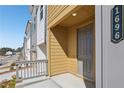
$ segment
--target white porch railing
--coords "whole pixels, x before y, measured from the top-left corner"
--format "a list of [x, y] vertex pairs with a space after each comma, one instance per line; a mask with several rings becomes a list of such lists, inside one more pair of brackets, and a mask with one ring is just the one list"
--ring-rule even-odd
[[42, 76], [47, 76], [48, 74], [48, 69], [47, 71], [48, 67], [48, 61], [46, 60], [39, 60], [35, 61], [26, 61], [16, 62], [16, 80], [18, 81], [31, 78]]

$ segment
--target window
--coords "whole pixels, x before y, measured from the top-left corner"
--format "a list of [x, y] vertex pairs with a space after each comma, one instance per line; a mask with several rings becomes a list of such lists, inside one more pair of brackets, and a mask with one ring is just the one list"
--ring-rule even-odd
[[40, 20], [42, 20], [43, 16], [43, 4], [40, 8]]
[[38, 7], [36, 7], [36, 10], [35, 15], [37, 15]]
[[40, 12], [43, 8], [43, 5], [40, 6]]

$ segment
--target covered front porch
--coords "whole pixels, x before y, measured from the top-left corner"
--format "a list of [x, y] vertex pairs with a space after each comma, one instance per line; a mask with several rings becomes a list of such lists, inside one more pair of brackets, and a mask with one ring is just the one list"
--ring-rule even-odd
[[[73, 75], [77, 76], [77, 78], [81, 78], [85, 83], [86, 86], [84, 87], [95, 87], [95, 44], [95, 6], [85, 5], [87, 6], [81, 5], [83, 6], [71, 6], [66, 8], [60, 15], [64, 15], [65, 16], [60, 16], [58, 15], [50, 24], [49, 22], [48, 30], [49, 44], [48, 42], [49, 48], [48, 46], [49, 51], [48, 60], [49, 71], [49, 75], [54, 77], [58, 75], [60, 75], [64, 73], [69, 73]], [[70, 12], [65, 12], [68, 11]]]

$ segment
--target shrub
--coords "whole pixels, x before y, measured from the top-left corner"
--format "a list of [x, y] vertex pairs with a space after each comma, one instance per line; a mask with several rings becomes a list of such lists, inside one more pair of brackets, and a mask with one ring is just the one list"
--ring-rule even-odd
[[16, 66], [16, 63], [12, 63], [10, 69], [10, 70], [14, 70], [14, 66]]
[[0, 88], [15, 88], [16, 82], [16, 76], [15, 75], [11, 77], [13, 78], [10, 80], [3, 80], [0, 84]]

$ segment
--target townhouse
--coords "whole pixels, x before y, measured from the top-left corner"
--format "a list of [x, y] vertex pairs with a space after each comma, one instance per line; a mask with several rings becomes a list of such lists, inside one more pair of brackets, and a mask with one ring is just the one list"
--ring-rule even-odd
[[25, 54], [24, 52], [25, 56], [25, 58], [23, 59], [30, 61], [31, 59], [31, 55], [32, 57], [31, 53], [31, 49], [32, 35], [32, 21], [30, 20], [28, 20], [25, 31], [24, 44], [23, 46]]
[[[44, 6], [40, 5], [42, 6], [30, 6], [30, 10], [32, 15], [32, 23], [31, 21], [32, 27], [34, 32], [32, 33], [34, 36], [31, 41], [33, 41], [32, 45], [28, 43], [28, 38], [26, 42], [30, 45], [34, 47], [33, 49], [27, 45], [27, 49], [31, 49], [31, 50], [34, 54], [33, 55], [33, 60], [37, 60], [48, 59], [48, 75], [51, 77], [57, 75], [59, 75], [65, 73], [70, 73], [87, 81], [91, 86], [99, 88], [104, 87], [123, 87], [124, 85], [124, 74], [122, 73], [124, 69], [124, 59], [123, 55], [124, 51], [123, 52], [124, 42], [124, 17], [123, 19], [124, 14], [124, 10], [123, 6], [119, 5], [105, 5], [68, 5], [52, 5]], [[27, 57], [27, 59], [30, 59], [29, 55], [25, 54]], [[26, 29], [30, 28], [29, 23]], [[27, 36], [28, 34], [28, 30], [26, 30]]]
[[47, 27], [46, 29], [47, 25], [46, 27], [47, 23], [46, 24], [47, 20], [47, 8], [44, 4], [44, 7], [43, 5], [39, 6], [32, 5], [30, 6], [29, 7], [29, 11], [32, 17], [30, 20], [30, 21], [27, 22], [27, 24], [25, 32], [24, 42], [23, 47], [25, 52], [23, 53], [25, 54], [24, 57], [25, 55], [24, 59], [27, 60], [32, 61], [46, 59], [47, 55], [46, 54], [46, 31]]
[[33, 49], [32, 54], [32, 59], [35, 60], [41, 60], [46, 59], [46, 55], [47, 57], [46, 52], [46, 32], [47, 18], [46, 20], [47, 16], [47, 9], [45, 5], [43, 6], [44, 5], [39, 5], [35, 6], [33, 5], [29, 7], [30, 12], [32, 16], [33, 31], [32, 32], [32, 51]]

